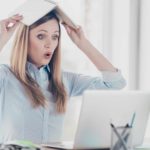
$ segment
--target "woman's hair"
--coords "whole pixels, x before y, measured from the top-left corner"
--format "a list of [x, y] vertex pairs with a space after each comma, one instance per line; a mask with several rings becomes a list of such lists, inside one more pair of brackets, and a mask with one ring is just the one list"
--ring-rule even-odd
[[[23, 85], [28, 95], [32, 105], [34, 107], [42, 106], [45, 107], [47, 103], [47, 101], [38, 84], [30, 75], [27, 70], [26, 66], [27, 62], [27, 57], [29, 45], [29, 34], [30, 30], [52, 19], [56, 19], [58, 23], [59, 27], [59, 32], [61, 32], [60, 30], [60, 26], [58, 16], [57, 18], [56, 14], [54, 10], [46, 15], [30, 26], [29, 27], [23, 24], [20, 24], [17, 31], [12, 51], [10, 63], [12, 72], [13, 72]], [[66, 110], [67, 93], [63, 84], [61, 76], [61, 59], [60, 40], [60, 35], [58, 45], [55, 50], [52, 58], [49, 64], [48, 64], [50, 68], [49, 81], [49, 89], [52, 93], [54, 96], [56, 103], [56, 110], [60, 113], [64, 113]]]

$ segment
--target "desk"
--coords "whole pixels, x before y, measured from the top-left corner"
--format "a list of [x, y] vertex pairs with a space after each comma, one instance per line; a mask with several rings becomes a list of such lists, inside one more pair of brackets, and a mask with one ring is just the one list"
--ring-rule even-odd
[[[57, 148], [42, 148], [41, 150], [60, 150], [60, 149], [57, 149]], [[110, 150], [110, 149], [88, 149], [88, 150]], [[61, 149], [61, 150], [63, 150]], [[74, 149], [74, 150], [76, 150]], [[86, 149], [87, 150], [87, 149]]]

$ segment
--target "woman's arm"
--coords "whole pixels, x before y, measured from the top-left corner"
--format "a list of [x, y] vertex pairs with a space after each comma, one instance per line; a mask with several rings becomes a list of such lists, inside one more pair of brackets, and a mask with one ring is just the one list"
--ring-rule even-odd
[[124, 88], [126, 86], [126, 82], [121, 73], [121, 71], [115, 72], [110, 72], [105, 71], [107, 72], [102, 72], [102, 76], [98, 76], [96, 77], [80, 74], [68, 72], [63, 72], [63, 82], [67, 91], [68, 95], [71, 96], [78, 96], [82, 95], [82, 93], [86, 90], [118, 90]]
[[0, 21], [0, 51], [2, 50], [5, 45], [9, 40], [13, 34], [16, 28], [19, 23], [19, 22], [22, 18], [22, 16], [21, 16], [17, 14], [18, 15], [15, 15], [11, 17]]
[[64, 24], [64, 25], [69, 36], [75, 44], [79, 47], [81, 51], [85, 53], [90, 60], [94, 63], [98, 70], [99, 69], [101, 71], [109, 71], [116, 72], [117, 70], [108, 60], [105, 56], [101, 55], [103, 54], [99, 52], [91, 43], [85, 36], [83, 32], [81, 27], [80, 27], [75, 30], [68, 26]]
[[79, 47], [87, 56], [95, 65], [97, 68], [98, 69], [101, 71], [112, 71], [114, 72], [118, 70], [109, 62], [107, 58], [98, 51], [91, 43], [91, 42], [86, 39], [79, 45]]
[[88, 89], [90, 90], [95, 89], [99, 90], [100, 89], [121, 89], [125, 87], [126, 83], [125, 79], [124, 78], [121, 73], [121, 71], [116, 69], [101, 53], [97, 50], [85, 36], [81, 28], [82, 27], [77, 28], [76, 30], [72, 29], [66, 25], [64, 23], [64, 25], [69, 36], [75, 44], [79, 47], [81, 51], [85, 53], [88, 57], [102, 73], [102, 77], [100, 76], [96, 77], [92, 77], [84, 75], [72, 73], [63, 73], [63, 80], [70, 96], [77, 96], [81, 95], [84, 91]]
[[0, 35], [0, 53], [3, 48], [5, 44], [5, 42], [1, 37]]

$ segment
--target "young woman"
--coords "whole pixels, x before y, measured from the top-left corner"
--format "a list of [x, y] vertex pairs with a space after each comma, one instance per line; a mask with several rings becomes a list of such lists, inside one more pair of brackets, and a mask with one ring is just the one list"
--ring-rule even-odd
[[[23, 16], [16, 15], [4, 20], [0, 21], [1, 28], [0, 39], [0, 51], [11, 37], [17, 27], [17, 31], [11, 56], [10, 65], [0, 65], [0, 144], [9, 140], [30, 140], [36, 143], [48, 143], [54, 141], [59, 141], [61, 138], [66, 107], [69, 97], [80, 95], [87, 89], [122, 89], [125, 85], [125, 81], [121, 74], [121, 72], [112, 65], [87, 39], [84, 34], [81, 27], [80, 27], [75, 30], [65, 24], [63, 24], [69, 36], [82, 52], [94, 63], [98, 70], [102, 72], [103, 78], [99, 77], [91, 77], [78, 74], [61, 71], [61, 50], [60, 48], [61, 32], [59, 21], [54, 11], [52, 11], [29, 27], [20, 22]], [[14, 26], [9, 26], [11, 22]]]

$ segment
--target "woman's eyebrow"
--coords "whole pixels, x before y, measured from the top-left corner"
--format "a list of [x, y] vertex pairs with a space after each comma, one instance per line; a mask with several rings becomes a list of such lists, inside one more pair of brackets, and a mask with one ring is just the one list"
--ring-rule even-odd
[[44, 31], [45, 32], [49, 32], [46, 30], [39, 30], [38, 32]]
[[[48, 31], [46, 30], [41, 30], [37, 31], [39, 32], [43, 31], [48, 33]], [[60, 32], [56, 30], [55, 32], [54, 30], [54, 33], [58, 32], [58, 33]]]

